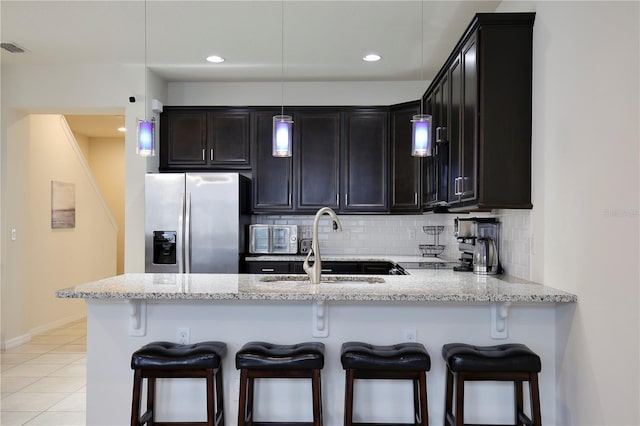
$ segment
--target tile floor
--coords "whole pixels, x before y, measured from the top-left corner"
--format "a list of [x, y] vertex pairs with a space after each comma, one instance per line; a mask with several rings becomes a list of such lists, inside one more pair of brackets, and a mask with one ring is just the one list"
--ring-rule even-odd
[[86, 320], [80, 320], [35, 336], [26, 344], [0, 352], [1, 365], [0, 382], [1, 386], [0, 413], [0, 426], [25, 425], [72, 426], [85, 425], [86, 403]]

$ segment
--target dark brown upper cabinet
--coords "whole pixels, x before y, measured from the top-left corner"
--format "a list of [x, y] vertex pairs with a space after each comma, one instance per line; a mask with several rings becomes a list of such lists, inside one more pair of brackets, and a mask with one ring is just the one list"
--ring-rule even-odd
[[295, 193], [296, 209], [301, 212], [306, 211], [314, 212], [324, 206], [330, 207], [335, 210], [339, 209], [340, 175], [341, 119], [340, 110], [317, 109], [305, 109], [296, 113], [294, 126], [295, 144], [297, 148], [295, 157], [296, 161], [297, 184]]
[[343, 191], [340, 210], [344, 212], [388, 212], [389, 145], [388, 128], [389, 114], [387, 108], [363, 109], [345, 111], [343, 145]]
[[[424, 95], [426, 100], [440, 117], [434, 128], [434, 139], [441, 137], [444, 141], [435, 145], [448, 149], [448, 163], [437, 162], [434, 167], [441, 169], [422, 177], [428, 181], [424, 186], [436, 189], [435, 194], [430, 194], [434, 203], [447, 202], [451, 211], [489, 210], [495, 208], [531, 208], [531, 135], [532, 81], [532, 38], [535, 13], [505, 13], [501, 14], [477, 14]], [[437, 129], [445, 122], [446, 131]], [[442, 104], [437, 102], [438, 96], [443, 96]]]
[[416, 213], [421, 211], [421, 158], [412, 156], [412, 121], [413, 116], [420, 113], [420, 104], [418, 100], [409, 103], [392, 106], [390, 110], [391, 160], [390, 195], [390, 209], [392, 213]]
[[321, 207], [328, 206], [341, 213], [359, 213], [388, 212], [388, 144], [388, 107], [361, 108], [347, 107], [296, 107], [288, 109], [294, 120], [293, 131], [293, 152], [290, 158], [273, 158], [271, 152], [271, 119], [277, 112], [256, 112], [252, 121], [253, 211], [257, 213], [290, 213], [307, 214], [316, 212]]
[[266, 110], [253, 113], [251, 130], [252, 152], [252, 189], [253, 211], [257, 213], [268, 212], [293, 212], [294, 207], [293, 200], [293, 166], [292, 157], [272, 157], [273, 116], [280, 114], [280, 110]]
[[227, 108], [200, 108], [166, 107], [160, 118], [160, 171], [206, 170], [249, 169], [250, 165], [249, 149], [250, 145], [250, 113], [247, 109]]

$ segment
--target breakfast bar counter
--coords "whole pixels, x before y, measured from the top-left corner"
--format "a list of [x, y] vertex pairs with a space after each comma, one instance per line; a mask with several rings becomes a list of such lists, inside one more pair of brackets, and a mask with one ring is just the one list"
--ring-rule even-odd
[[[343, 342], [360, 341], [376, 344], [395, 344], [406, 340], [423, 343], [431, 355], [431, 369], [427, 375], [430, 425], [441, 424], [444, 410], [445, 366], [440, 354], [442, 345], [453, 342], [490, 345], [514, 342], [524, 343], [541, 356], [543, 366], [540, 381], [543, 424], [552, 426], [556, 421], [556, 361], [562, 357], [566, 343], [564, 336], [571, 321], [577, 295], [516, 278], [477, 275], [444, 269], [409, 269], [409, 275], [394, 276], [324, 275], [321, 284], [311, 286], [304, 275], [183, 274], [126, 274], [62, 289], [57, 292], [58, 298], [84, 298], [87, 305], [87, 425], [129, 424], [133, 375], [130, 365], [131, 353], [150, 341], [177, 341], [177, 330], [186, 331], [190, 342], [224, 341], [229, 352], [223, 363], [225, 410], [225, 425], [235, 425], [237, 421], [239, 374], [235, 367], [235, 353], [248, 341], [266, 341], [283, 344], [316, 341], [326, 344], [325, 363], [322, 373], [322, 396], [325, 426], [342, 425], [344, 413], [344, 373], [340, 361], [340, 347]], [[354, 421], [380, 421], [408, 423], [413, 401], [411, 384], [401, 381], [372, 381], [355, 384], [360, 387], [355, 402]], [[264, 417], [277, 422], [304, 421], [311, 419], [309, 384], [285, 379], [258, 381], [256, 391], [261, 394], [255, 410], [256, 421]], [[161, 421], [204, 419], [206, 400], [203, 383], [194, 378], [164, 382], [157, 391], [157, 419]], [[513, 390], [507, 383], [479, 383], [467, 385], [466, 403], [479, 407], [464, 421], [475, 423], [508, 423], [512, 418], [497, 406], [511, 405]]]
[[443, 270], [411, 270], [410, 275], [369, 276], [349, 275], [324, 275], [321, 284], [311, 285], [305, 275], [200, 274], [126, 274], [59, 290], [56, 296], [62, 298], [159, 300], [261, 300], [362, 301], [399, 301], [461, 302], [569, 303], [577, 301], [576, 295], [518, 278], [460, 273]]

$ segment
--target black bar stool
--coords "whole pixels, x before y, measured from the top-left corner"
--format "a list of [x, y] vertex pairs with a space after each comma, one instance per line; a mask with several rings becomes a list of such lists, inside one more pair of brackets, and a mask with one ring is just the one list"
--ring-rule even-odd
[[[287, 425], [313, 424], [315, 426], [322, 426], [321, 370], [324, 365], [324, 344], [317, 342], [309, 342], [291, 345], [280, 345], [264, 342], [248, 342], [236, 353], [236, 368], [241, 371], [240, 383], [238, 419], [238, 426], [250, 426], [254, 424], [253, 412], [254, 380], [262, 378], [310, 378], [312, 385], [313, 413], [313, 422], [288, 422]], [[258, 424], [268, 424], [266, 421]]]
[[378, 346], [360, 342], [347, 342], [342, 345], [341, 358], [342, 366], [346, 370], [345, 395], [345, 426], [364, 424], [353, 422], [354, 379], [397, 379], [412, 380], [414, 393], [414, 411], [413, 415], [414, 421], [411, 425], [417, 425], [428, 426], [426, 371], [430, 370], [430, 357], [425, 347], [418, 343], [404, 343], [386, 346]]
[[[151, 342], [133, 353], [131, 361], [131, 367], [134, 371], [134, 380], [132, 404], [131, 426], [152, 425], [193, 425], [224, 426], [223, 379], [222, 375], [221, 360], [226, 356], [227, 350], [226, 344], [222, 342], [203, 342], [195, 344], [186, 345], [167, 342]], [[155, 382], [157, 378], [206, 378], [207, 406], [207, 422], [156, 422], [155, 417]], [[140, 406], [142, 383], [143, 379], [147, 379], [147, 408], [145, 413], [140, 417]]]
[[[460, 343], [451, 343], [443, 346], [442, 355], [447, 365], [445, 416], [444, 422], [445, 426], [453, 425], [458, 426], [464, 426], [464, 389], [465, 381], [514, 381], [515, 425], [541, 426], [541, 419], [538, 380], [538, 374], [541, 370], [541, 364], [540, 357], [526, 346], [521, 344], [506, 344], [494, 346], [476, 346]], [[527, 381], [529, 384], [531, 419], [523, 412], [523, 381]], [[454, 390], [455, 381], [455, 414], [453, 410]]]

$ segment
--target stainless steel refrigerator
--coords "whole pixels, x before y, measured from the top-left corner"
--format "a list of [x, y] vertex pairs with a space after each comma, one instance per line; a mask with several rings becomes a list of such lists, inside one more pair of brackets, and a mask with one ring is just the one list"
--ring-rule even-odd
[[145, 175], [145, 272], [164, 273], [238, 273], [240, 256], [244, 253], [246, 228], [249, 222], [248, 207], [249, 182], [247, 178], [237, 173], [158, 173]]

